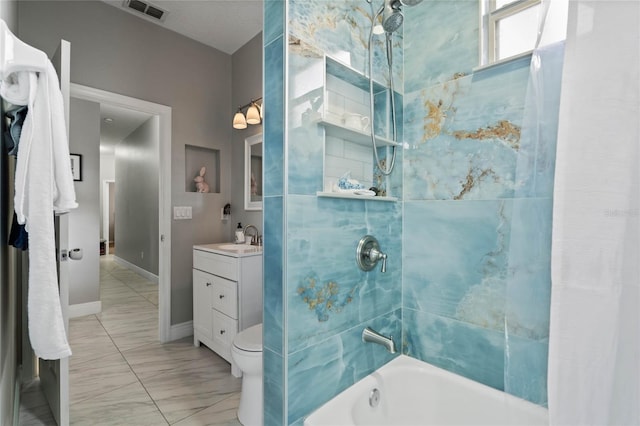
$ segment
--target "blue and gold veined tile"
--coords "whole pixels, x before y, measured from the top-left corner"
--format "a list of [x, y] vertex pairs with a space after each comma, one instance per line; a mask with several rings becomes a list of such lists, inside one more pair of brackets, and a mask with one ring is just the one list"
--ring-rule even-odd
[[[309, 414], [334, 396], [397, 356], [390, 354], [383, 346], [362, 342], [362, 329], [368, 326], [385, 335], [392, 335], [398, 342], [402, 332], [401, 313], [399, 309], [363, 322], [356, 322], [343, 332], [290, 355], [288, 365], [289, 393], [288, 391], [289, 421], [294, 421]], [[313, 392], [301, 392], [302, 389], [306, 389], [313, 383]]]
[[265, 81], [264, 94], [265, 115], [263, 123], [264, 171], [264, 187], [264, 196], [283, 195], [284, 187], [284, 134], [285, 122], [284, 77], [285, 73], [284, 64], [284, 39], [280, 37], [265, 47], [264, 52]]
[[263, 37], [264, 46], [270, 43], [275, 39], [284, 35], [285, 7], [285, 0], [265, 0], [263, 3], [264, 22]]
[[491, 199], [512, 197], [518, 184], [515, 171], [521, 142], [521, 127], [526, 84], [528, 76], [528, 59], [521, 60], [468, 76], [459, 75], [451, 80], [406, 95], [404, 133], [407, 148], [403, 170], [405, 178], [404, 199]]
[[525, 339], [515, 336], [507, 335], [507, 344], [505, 350], [505, 370], [504, 374], [505, 392], [543, 406], [547, 404], [547, 376], [548, 340], [536, 341]]
[[551, 243], [552, 221], [552, 198], [547, 198], [513, 199], [513, 206], [509, 247], [505, 324], [509, 334], [535, 340], [547, 339], [549, 334], [549, 324], [551, 289]]
[[504, 363], [505, 339], [502, 333], [485, 329], [436, 315], [405, 308], [403, 312], [404, 350], [406, 354], [457, 374], [461, 375], [499, 390], [504, 390]]
[[[341, 332], [364, 319], [375, 317], [399, 307], [401, 303], [401, 278], [402, 252], [400, 238], [400, 206], [395, 203], [383, 203], [374, 201], [321, 198], [310, 196], [290, 196], [288, 200], [287, 265], [287, 325], [290, 351], [294, 351]], [[383, 251], [388, 253], [387, 273], [380, 273], [380, 266], [369, 272], [360, 271], [356, 263], [356, 250], [359, 239], [368, 234], [374, 235], [378, 240]]]
[[473, 68], [479, 65], [479, 4], [474, 1], [424, 1], [416, 6], [404, 9], [404, 57], [405, 93], [412, 92], [437, 83], [442, 83], [449, 80], [457, 73], [469, 74]]
[[493, 330], [504, 330], [504, 321], [510, 235], [511, 201], [507, 200], [487, 201], [439, 201], [405, 202], [404, 222], [403, 306], [408, 308], [440, 315]]
[[551, 197], [553, 193], [559, 111], [564, 50], [564, 41], [541, 48], [534, 52], [524, 108], [524, 115], [522, 127], [522, 140], [517, 162], [516, 177], [518, 184], [516, 191], [516, 197]]
[[284, 402], [286, 386], [284, 372], [284, 357], [265, 348], [263, 351], [264, 401], [264, 425], [281, 425], [285, 424], [286, 415]]
[[[331, 2], [323, 0], [296, 0], [289, 2], [289, 31], [293, 37], [316, 47], [330, 56], [338, 59], [364, 74], [368, 75], [368, 48], [372, 17], [375, 13], [373, 9], [382, 6], [382, 1], [375, 1], [371, 5], [365, 0], [352, 0], [337, 2]], [[384, 39], [376, 35], [373, 39], [373, 73], [375, 80], [388, 82], [388, 69]], [[394, 34], [394, 79], [398, 88], [403, 88], [402, 73], [403, 56], [402, 51], [402, 34]]]
[[283, 229], [283, 197], [263, 197], [263, 204], [264, 228], [263, 235], [264, 240], [263, 261], [263, 286], [263, 347], [269, 349], [278, 354], [283, 354], [284, 348], [284, 331], [283, 292], [284, 280], [282, 266], [284, 262]]

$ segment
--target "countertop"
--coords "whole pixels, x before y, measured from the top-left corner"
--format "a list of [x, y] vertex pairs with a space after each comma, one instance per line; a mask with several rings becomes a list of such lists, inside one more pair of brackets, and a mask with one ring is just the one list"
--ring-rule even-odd
[[228, 243], [221, 243], [198, 245], [194, 245], [192, 249], [203, 251], [234, 257], [240, 257], [261, 256], [263, 252], [263, 247], [245, 244], [235, 244], [230, 242]]

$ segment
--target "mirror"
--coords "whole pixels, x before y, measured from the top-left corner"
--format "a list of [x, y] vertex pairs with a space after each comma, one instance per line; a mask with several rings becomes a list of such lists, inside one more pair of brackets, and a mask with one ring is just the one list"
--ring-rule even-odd
[[258, 134], [245, 139], [245, 210], [262, 210], [262, 169], [263, 165], [262, 158], [262, 134]]

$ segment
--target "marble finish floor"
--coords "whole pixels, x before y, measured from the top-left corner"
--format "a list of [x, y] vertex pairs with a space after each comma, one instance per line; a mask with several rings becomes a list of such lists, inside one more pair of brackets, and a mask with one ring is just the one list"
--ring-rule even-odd
[[108, 256], [101, 256], [101, 314], [71, 319], [69, 337], [73, 353], [70, 362], [70, 425], [174, 425], [185, 426], [208, 425], [240, 425], [236, 416], [242, 380], [232, 377], [228, 363], [206, 347], [194, 347], [192, 337], [164, 344], [158, 342], [158, 289], [156, 284], [117, 264]]

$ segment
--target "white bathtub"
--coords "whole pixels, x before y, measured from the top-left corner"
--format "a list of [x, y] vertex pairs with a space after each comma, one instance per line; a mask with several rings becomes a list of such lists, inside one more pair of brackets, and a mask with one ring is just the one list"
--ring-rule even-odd
[[[368, 426], [381, 425], [405, 426], [429, 425], [548, 425], [548, 413], [545, 408], [409, 357], [401, 355], [344, 391], [315, 411], [304, 422], [304, 426], [364, 425]], [[369, 400], [373, 389], [379, 389], [379, 404], [371, 408]]]

